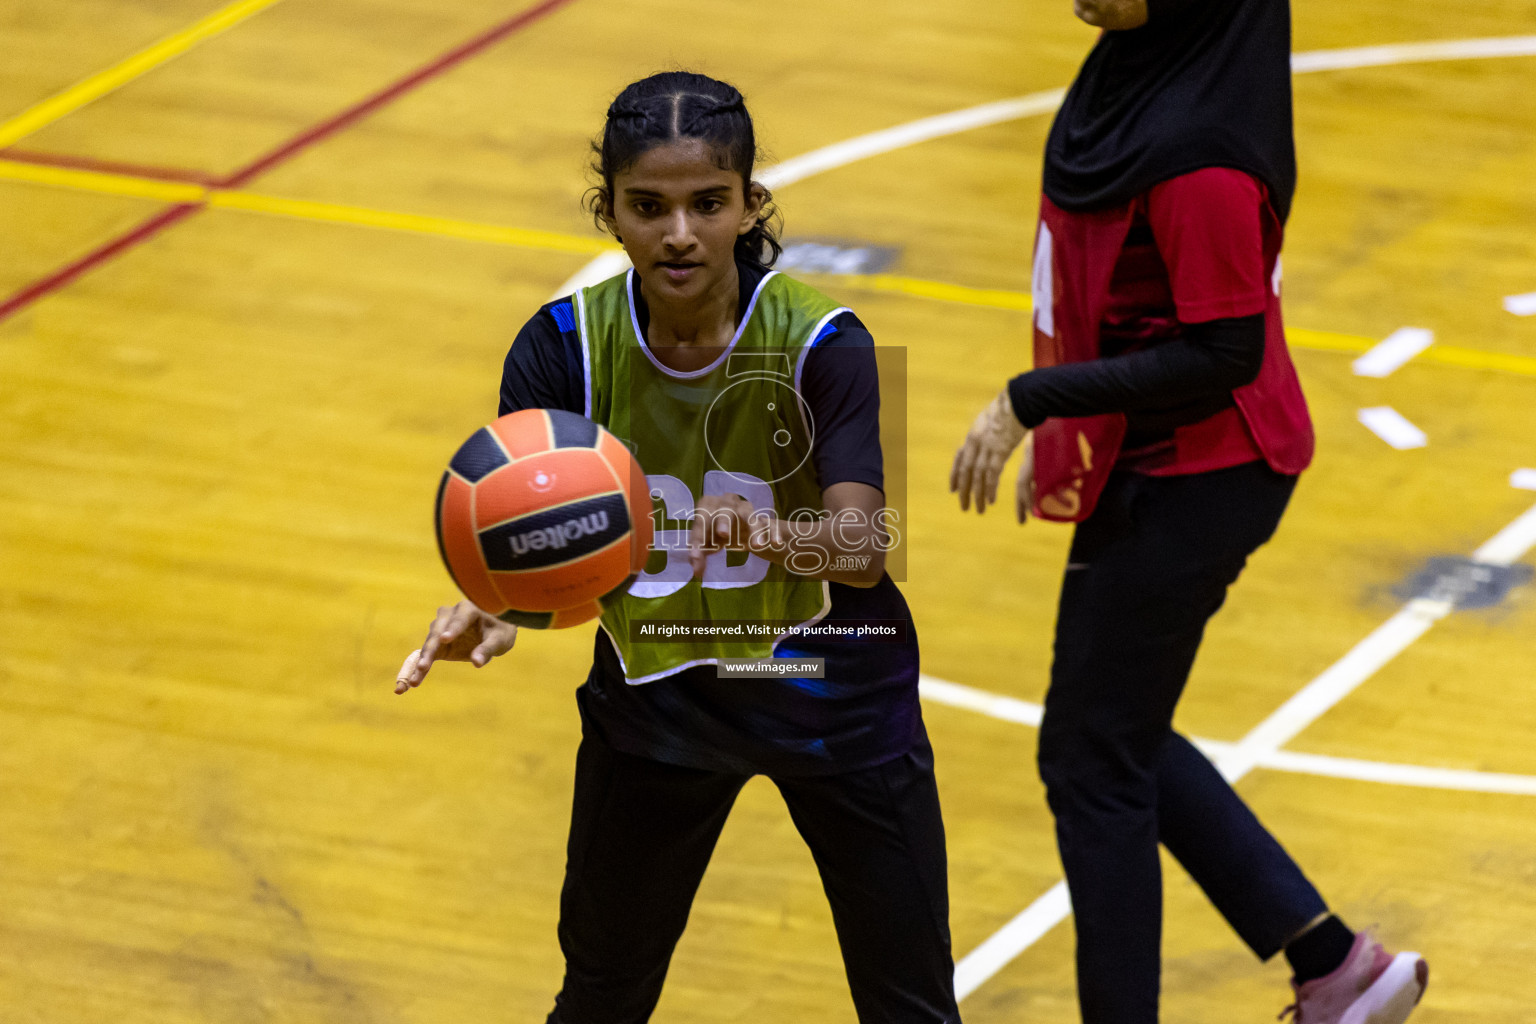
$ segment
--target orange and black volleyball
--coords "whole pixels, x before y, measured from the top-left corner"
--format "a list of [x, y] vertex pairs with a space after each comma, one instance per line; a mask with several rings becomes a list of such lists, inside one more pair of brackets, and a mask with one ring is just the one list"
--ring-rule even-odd
[[649, 491], [641, 466], [623, 443], [602, 427], [580, 415], [558, 410], [529, 409], [506, 415], [475, 432], [455, 453], [440, 483], [436, 505], [436, 534], [443, 561], [459, 590], [481, 610], [511, 623], [534, 628], [562, 628], [589, 621], [627, 590], [645, 564], [652, 539]]

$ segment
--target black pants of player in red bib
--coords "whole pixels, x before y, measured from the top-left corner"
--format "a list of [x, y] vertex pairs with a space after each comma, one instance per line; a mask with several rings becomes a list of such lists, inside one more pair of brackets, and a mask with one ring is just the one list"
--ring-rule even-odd
[[1051, 683], [1046, 702], [1038, 754], [1076, 917], [1079, 996], [1084, 1024], [1155, 1024], [1158, 1018], [1162, 890], [1157, 844], [1166, 845], [1255, 954], [1266, 960], [1326, 907], [1317, 891], [1206, 758], [1172, 729], [1172, 718], [1209, 618], [1219, 609], [1250, 554], [1271, 538], [1296, 482], [1255, 461], [1228, 469], [1184, 476], [1156, 477], [1115, 472], [1091, 517], [1077, 527], [1061, 596]]
[[[659, 998], [672, 953], [686, 923], [693, 898], [735, 798], [750, 777], [671, 765], [613, 750], [589, 724], [578, 752], [574, 804], [558, 931], [567, 973], [548, 1024], [637, 1024], [648, 1020]], [[930, 750], [925, 739], [907, 754], [873, 767], [844, 774], [774, 778], [795, 824], [811, 851], [829, 899], [855, 1007], [863, 1024], [948, 1024], [959, 1021], [953, 990], [944, 836]]]

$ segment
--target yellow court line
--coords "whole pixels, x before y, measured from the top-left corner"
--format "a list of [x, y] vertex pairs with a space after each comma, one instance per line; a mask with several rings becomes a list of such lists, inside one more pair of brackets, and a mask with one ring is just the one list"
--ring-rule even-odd
[[1418, 359], [1458, 367], [1499, 371], [1523, 375], [1536, 376], [1536, 357], [1532, 357], [1436, 345], [1420, 354]]
[[1290, 327], [1285, 328], [1286, 339], [1290, 347], [1322, 351], [1356, 354], [1364, 353], [1375, 346], [1378, 342], [1368, 337]]
[[346, 224], [577, 255], [591, 255], [620, 250], [616, 244], [578, 235], [493, 225], [465, 220], [388, 211], [330, 203], [275, 197], [246, 191], [211, 189], [192, 184], [165, 182], [132, 175], [41, 166], [0, 158], [0, 179], [67, 189], [180, 203], [198, 203], [241, 212], [265, 214], [303, 220]]
[[[1027, 312], [1033, 309], [1032, 297], [1027, 293], [1008, 290], [990, 290], [891, 275], [856, 275], [812, 274], [830, 279], [847, 288], [876, 292], [893, 293], [989, 308]], [[1333, 352], [1362, 353], [1373, 347], [1376, 341], [1360, 336], [1287, 327], [1287, 340], [1291, 346]], [[1462, 358], [1456, 365], [1479, 366], [1476, 357], [1494, 355], [1457, 349]], [[1536, 372], [1528, 369], [1513, 369], [1513, 372]], [[1497, 367], [1512, 370], [1514, 363]], [[1506, 357], [1517, 362], [1524, 357]], [[1535, 359], [1527, 361], [1536, 364]]]
[[12, 145], [21, 139], [36, 132], [182, 54], [200, 43], [229, 29], [281, 0], [238, 0], [114, 65], [77, 83], [0, 124], [0, 148]]
[[961, 285], [883, 274], [869, 275], [822, 275], [833, 278], [845, 287], [866, 291], [901, 294], [915, 297], [982, 307], [1028, 312], [1034, 308], [1030, 294], [1005, 290], [980, 289]]
[[538, 230], [499, 226], [449, 218], [386, 211], [329, 203], [281, 198], [235, 190], [212, 192], [208, 198], [209, 206], [306, 220], [339, 223], [571, 254], [591, 255], [620, 250], [619, 246], [593, 238]]
[[[210, 189], [190, 184], [165, 182], [131, 175], [40, 166], [0, 158], [0, 180], [178, 203], [202, 203], [234, 211], [375, 228], [574, 255], [590, 255], [620, 251], [616, 244], [585, 236], [330, 203], [284, 198], [237, 190]], [[1033, 306], [1029, 293], [997, 289], [986, 289], [887, 274], [859, 275], [813, 274], [850, 289], [1027, 313]], [[1435, 345], [1417, 356], [1416, 361], [1536, 377], [1536, 357]], [[1293, 348], [1353, 354], [1361, 354], [1378, 344], [1375, 339], [1348, 334], [1287, 327], [1287, 340]]]
[[[1436, 344], [1417, 355], [1408, 365], [1414, 362], [1432, 363], [1463, 368], [1495, 371], [1536, 377], [1536, 357], [1469, 349]], [[1366, 337], [1296, 328], [1286, 328], [1287, 339], [1291, 347], [1356, 354], [1365, 353], [1379, 342]]]
[[[1003, 290], [986, 290], [951, 284], [889, 275], [823, 275], [851, 289], [899, 294], [984, 307], [1026, 312], [1032, 309], [1031, 296], [1026, 293]], [[1416, 361], [1474, 369], [1489, 370], [1536, 377], [1536, 357], [1436, 345], [1417, 355]], [[1294, 348], [1361, 355], [1379, 342], [1368, 337], [1332, 332], [1286, 327], [1287, 343]]]
[[208, 190], [198, 185], [166, 182], [128, 175], [36, 165], [0, 159], [0, 179], [68, 189], [181, 203], [203, 201], [207, 196]]
[[[822, 275], [852, 289], [899, 294], [996, 309], [1029, 312], [1033, 307], [1031, 294], [1007, 290], [989, 290], [891, 275], [828, 275]], [[1333, 352], [1364, 353], [1376, 344], [1374, 340], [1359, 336], [1294, 328], [1286, 328], [1287, 341], [1293, 347]], [[1459, 355], [1458, 365], [1536, 375], [1536, 360], [1465, 350], [1455, 350]]]

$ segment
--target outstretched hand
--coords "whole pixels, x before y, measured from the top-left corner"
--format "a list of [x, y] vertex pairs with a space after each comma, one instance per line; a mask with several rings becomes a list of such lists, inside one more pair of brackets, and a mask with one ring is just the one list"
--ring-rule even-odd
[[476, 667], [482, 667], [492, 659], [512, 649], [516, 641], [517, 627], [486, 614], [469, 601], [460, 601], [457, 605], [440, 607], [421, 648], [408, 656], [397, 675], [395, 694], [403, 694], [422, 683], [431, 667], [438, 660], [469, 661]]
[[986, 506], [996, 502], [998, 483], [1004, 466], [1014, 450], [1029, 432], [1015, 417], [1006, 389], [977, 416], [963, 444], [957, 452], [949, 480], [950, 493], [959, 493], [961, 510], [966, 511], [974, 501], [978, 513], [984, 513]]

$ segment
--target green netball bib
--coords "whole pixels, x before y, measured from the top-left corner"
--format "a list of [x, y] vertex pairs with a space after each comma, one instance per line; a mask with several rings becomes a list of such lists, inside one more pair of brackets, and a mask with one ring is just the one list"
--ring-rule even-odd
[[[717, 663], [723, 658], [768, 658], [784, 630], [763, 623], [810, 624], [831, 609], [827, 585], [750, 554], [719, 552], [710, 557], [702, 582], [693, 579], [686, 548], [691, 515], [700, 496], [738, 494], [757, 509], [784, 519], [818, 517], [824, 512], [811, 455], [815, 441], [815, 419], [798, 391], [804, 356], [844, 308], [808, 286], [772, 271], [760, 282], [729, 346], [708, 367], [688, 373], [663, 367], [641, 338], [631, 299], [634, 271], [577, 292], [574, 298], [586, 370], [588, 416], [626, 442], [646, 470], [653, 501], [654, 549], [646, 570], [625, 596], [603, 613], [601, 624], [613, 641], [629, 683], [646, 683], [692, 666]], [[675, 623], [711, 624], [712, 629], [688, 628], [685, 638], [656, 639]]]

